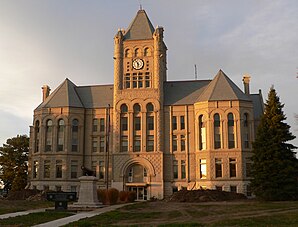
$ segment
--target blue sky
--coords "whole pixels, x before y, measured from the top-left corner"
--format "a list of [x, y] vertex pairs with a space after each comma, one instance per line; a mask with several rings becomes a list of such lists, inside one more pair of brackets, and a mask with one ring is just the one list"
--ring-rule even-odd
[[[139, 0], [0, 0], [0, 142], [1, 146], [8, 138], [21, 134], [28, 134], [32, 120], [33, 110], [41, 103], [41, 86], [47, 83], [53, 90], [67, 77], [78, 85], [113, 84], [113, 38], [119, 28], [127, 28], [139, 8]], [[262, 88], [264, 101], [270, 88], [273, 84], [285, 106], [284, 110], [288, 119], [287, 123], [292, 126], [291, 131], [298, 137], [298, 127], [293, 114], [298, 113], [297, 100], [298, 77], [296, 78], [298, 70], [298, 0], [208, 0], [163, 0], [157, 1], [141, 0], [142, 5], [154, 26], [163, 26], [165, 30], [165, 41], [168, 48], [168, 80], [183, 80], [194, 79], [194, 63], [198, 68], [198, 79], [212, 79], [220, 68], [242, 89], [242, 74], [251, 74], [251, 92], [256, 93]], [[292, 142], [298, 146], [298, 139]]]

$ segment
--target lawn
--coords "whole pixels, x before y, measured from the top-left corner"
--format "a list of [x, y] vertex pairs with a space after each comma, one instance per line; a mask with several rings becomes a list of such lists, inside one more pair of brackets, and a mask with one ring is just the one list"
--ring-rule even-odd
[[0, 200], [0, 215], [3, 214], [16, 212], [34, 209], [42, 208], [53, 207], [54, 205], [54, 203], [53, 202], [43, 201], [35, 201], [17, 200]]
[[253, 201], [245, 202], [229, 202], [197, 203], [176, 203], [160, 201], [152, 202], [138, 203], [134, 205], [130, 205], [107, 213], [66, 225], [67, 226], [76, 226], [80, 227], [95, 226], [161, 226], [165, 227], [172, 226], [258, 226], [298, 226], [298, 202], [259, 202]]

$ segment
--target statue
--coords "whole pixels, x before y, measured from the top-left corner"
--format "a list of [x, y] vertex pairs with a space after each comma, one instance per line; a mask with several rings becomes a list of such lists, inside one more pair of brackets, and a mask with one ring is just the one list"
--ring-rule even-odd
[[96, 176], [96, 172], [87, 168], [83, 166], [81, 166], [81, 168], [83, 171], [83, 176], [94, 176], [95, 177]]

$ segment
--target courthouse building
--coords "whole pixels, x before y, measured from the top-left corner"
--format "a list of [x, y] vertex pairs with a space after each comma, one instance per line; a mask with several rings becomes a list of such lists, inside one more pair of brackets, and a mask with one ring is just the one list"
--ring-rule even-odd
[[238, 192], [250, 195], [249, 189], [252, 146], [258, 122], [263, 112], [263, 101], [261, 93], [251, 95], [249, 89], [250, 76], [242, 77], [244, 87], [243, 92], [221, 69], [211, 80], [167, 81], [167, 47], [163, 38], [164, 29], [158, 26], [154, 28], [144, 10], [139, 10], [127, 29], [118, 31], [114, 38], [114, 85], [77, 86], [68, 78], [51, 93], [49, 86], [43, 85], [43, 101], [34, 111], [33, 125], [30, 129], [29, 180], [28, 187], [44, 190], [78, 191], [79, 178], [82, 174], [82, 166], [92, 170], [96, 173], [99, 188], [113, 187], [119, 190], [131, 190], [137, 192], [137, 200], [146, 200], [152, 197], [164, 198], [181, 189], [213, 189]]

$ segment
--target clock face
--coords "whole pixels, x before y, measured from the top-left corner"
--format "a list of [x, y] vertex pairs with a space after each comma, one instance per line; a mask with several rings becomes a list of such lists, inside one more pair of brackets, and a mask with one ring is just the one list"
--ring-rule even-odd
[[137, 70], [142, 69], [144, 65], [144, 61], [141, 59], [135, 59], [132, 64], [133, 68]]

